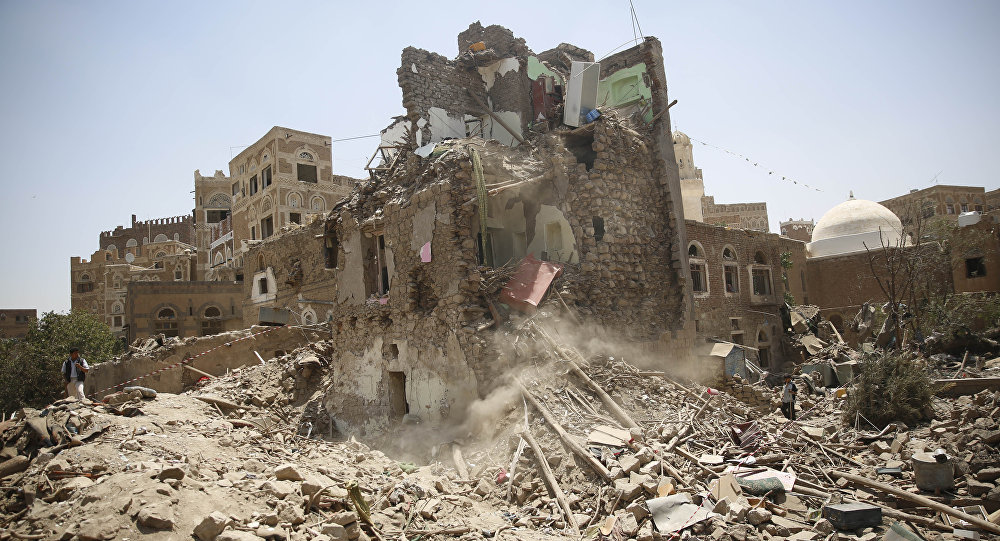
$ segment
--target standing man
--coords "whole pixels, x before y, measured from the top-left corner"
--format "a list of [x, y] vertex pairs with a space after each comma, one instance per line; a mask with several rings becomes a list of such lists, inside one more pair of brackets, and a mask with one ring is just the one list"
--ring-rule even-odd
[[795, 404], [795, 400], [797, 393], [797, 387], [792, 381], [791, 375], [786, 374], [784, 377], [784, 384], [781, 399], [781, 410], [785, 417], [792, 421], [796, 421]]
[[89, 366], [86, 360], [79, 356], [79, 349], [74, 347], [69, 350], [69, 358], [64, 361], [62, 368], [62, 372], [66, 381], [66, 387], [68, 396], [82, 400], [86, 398], [84, 392], [84, 383]]

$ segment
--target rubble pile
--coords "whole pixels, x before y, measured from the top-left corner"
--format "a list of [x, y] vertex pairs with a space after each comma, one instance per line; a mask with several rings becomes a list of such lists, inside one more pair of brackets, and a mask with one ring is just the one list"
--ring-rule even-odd
[[934, 398], [935, 420], [928, 425], [873, 427], [862, 420], [843, 426], [840, 397], [820, 387], [800, 393], [798, 422], [788, 422], [774, 407], [775, 391], [733, 377], [726, 386], [768, 399], [769, 405], [751, 406], [744, 395], [699, 386], [664, 372], [644, 369], [616, 354], [582, 352], [542, 325], [551, 304], [537, 314], [510, 324], [516, 334], [514, 351], [524, 370], [498, 383], [471, 422], [457, 427], [398, 427], [397, 446], [411, 451], [402, 462], [338, 432], [321, 401], [329, 378], [330, 344], [318, 341], [263, 363], [208, 380], [181, 396], [128, 387], [99, 404], [62, 400], [41, 411], [26, 410], [1, 426], [0, 538], [56, 539], [169, 538], [192, 535], [200, 539], [531, 539], [572, 538], [653, 540], [675, 536], [724, 540], [889, 538], [891, 530], [934, 539], [940, 533], [962, 538], [967, 530], [988, 538], [1000, 529], [1000, 392], [989, 390], [958, 398]]

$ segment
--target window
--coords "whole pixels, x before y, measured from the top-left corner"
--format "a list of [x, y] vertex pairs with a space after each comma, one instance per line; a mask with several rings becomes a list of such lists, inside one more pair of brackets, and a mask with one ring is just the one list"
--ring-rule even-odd
[[241, 183], [237, 182], [232, 184], [232, 192], [231, 192], [233, 196], [238, 195], [240, 191], [240, 184]]
[[183, 274], [182, 270], [175, 270], [174, 273], [174, 279], [175, 281], [179, 281], [183, 280]]
[[228, 216], [229, 212], [228, 210], [207, 210], [206, 213], [206, 219], [207, 223], [218, 223], [225, 219]]
[[258, 191], [257, 176], [255, 175], [250, 178], [250, 195], [254, 194]]
[[384, 235], [376, 234], [372, 237], [363, 237], [362, 242], [362, 251], [365, 263], [364, 271], [365, 289], [366, 296], [376, 295], [381, 297], [388, 293], [389, 284]]
[[212, 320], [205, 320], [201, 322], [201, 336], [208, 336], [221, 333], [223, 329], [222, 328], [222, 321], [218, 319]]
[[254, 226], [251, 226], [250, 231], [251, 240], [256, 240], [256, 230]]
[[312, 210], [317, 211], [323, 211], [325, 207], [325, 201], [320, 196], [314, 196], [311, 201], [311, 206]]
[[272, 235], [274, 231], [273, 220], [273, 216], [269, 216], [261, 221], [261, 238], [265, 239]]
[[204, 318], [217, 318], [221, 317], [221, 311], [219, 308], [213, 306], [207, 307], [204, 312]]
[[113, 321], [112, 326], [116, 328], [121, 328], [123, 324], [123, 320], [122, 316], [118, 315], [120, 316], [113, 316]]
[[[946, 204], [946, 213], [950, 215], [955, 214], [955, 209], [954, 205], [950, 204]], [[927, 217], [929, 216], [924, 216]]]
[[730, 318], [731, 330], [736, 331], [741, 330], [741, 318]]
[[170, 308], [163, 308], [157, 312], [157, 320], [171, 320], [176, 319], [176, 314], [174, 310]]
[[297, 179], [302, 182], [318, 183], [317, 174], [317, 170], [315, 165], [303, 164], [297, 164]]
[[257, 280], [258, 288], [258, 294], [262, 295], [268, 293], [268, 285], [266, 276]]
[[966, 203], [962, 203], [961, 206], [961, 212], [964, 213], [968, 212], [969, 210], [969, 205]]
[[289, 223], [301, 224], [301, 213], [289, 213]]
[[739, 292], [739, 276], [735, 253], [731, 248], [727, 247], [723, 251], [723, 264], [724, 272], [725, 292], [728, 294]]
[[737, 344], [743, 345], [744, 334], [741, 330], [741, 332], [734, 332], [730, 335], [732, 343]]
[[272, 181], [272, 170], [270, 165], [261, 170], [261, 189], [266, 188], [271, 185]]
[[986, 276], [986, 269], [985, 262], [983, 257], [976, 257], [974, 258], [968, 258], [965, 260], [966, 266], [966, 278], [976, 278]]
[[696, 263], [691, 262], [690, 267], [693, 291], [697, 293], [702, 292], [708, 292], [705, 274], [705, 268], [704, 264]]
[[339, 242], [335, 230], [328, 230], [324, 237], [324, 248], [325, 268], [330, 269], [338, 268], [339, 246]]
[[981, 205], [977, 204], [976, 206], [975, 204], [975, 211], [981, 213], [983, 212], [983, 205]]
[[696, 293], [706, 293], [709, 291], [707, 270], [704, 259], [704, 252], [700, 245], [696, 243], [691, 243], [688, 250], [690, 270], [693, 291]]
[[600, 217], [593, 217], [592, 222], [593, 223], [595, 240], [600, 241], [602, 240], [605, 234], [605, 228], [604, 219]]
[[303, 160], [312, 161], [314, 158], [312, 154], [308, 152], [301, 152], [298, 157], [298, 158]]
[[753, 294], [761, 296], [771, 295], [772, 291], [771, 276], [770, 269], [756, 269], [752, 269]]

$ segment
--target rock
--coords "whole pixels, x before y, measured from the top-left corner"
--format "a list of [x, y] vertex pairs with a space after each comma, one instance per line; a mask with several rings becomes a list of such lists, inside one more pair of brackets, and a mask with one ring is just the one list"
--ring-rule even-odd
[[813, 531], [825, 535], [827, 535], [833, 532], [835, 528], [831, 522], [824, 518], [816, 521], [813, 527]]
[[636, 541], [654, 541], [654, 536], [652, 524], [652, 521], [647, 521], [640, 529], [636, 535]]
[[348, 540], [346, 528], [339, 524], [325, 524], [322, 529], [322, 533], [330, 537], [334, 541], [346, 541]]
[[618, 523], [623, 534], [627, 537], [632, 537], [639, 531], [639, 527], [635, 517], [630, 513], [625, 513], [618, 516]]
[[279, 527], [261, 526], [256, 531], [257, 537], [276, 541], [284, 541], [288, 536], [287, 532], [283, 529]]
[[641, 462], [636, 456], [630, 455], [623, 455], [618, 461], [624, 473], [628, 474], [633, 472], [637, 472], [641, 466]]
[[747, 514], [747, 520], [752, 524], [756, 526], [766, 522], [770, 520], [772, 515], [770, 511], [762, 508], [752, 508]]
[[304, 512], [301, 500], [297, 502], [286, 500], [281, 500], [276, 506], [275, 510], [278, 516], [279, 522], [289, 523], [295, 526], [304, 522], [305, 520]]
[[345, 526], [352, 523], [357, 522], [358, 518], [355, 512], [351, 511], [342, 511], [331, 514], [328, 519], [333, 523], [343, 526]]
[[172, 479], [180, 480], [184, 478], [185, 474], [184, 470], [179, 467], [168, 467], [160, 471], [160, 472], [157, 476], [157, 478], [162, 481]]
[[286, 463], [274, 468], [274, 473], [277, 480], [300, 481], [305, 479], [294, 464]]
[[214, 511], [207, 516], [193, 529], [193, 535], [202, 541], [212, 541], [224, 530], [229, 520], [227, 516], [217, 511]]
[[643, 490], [641, 484], [632, 482], [625, 479], [616, 479], [614, 482], [614, 488], [620, 493], [622, 501], [631, 501]]
[[239, 530], [229, 530], [223, 532], [216, 537], [214, 541], [260, 541], [259, 537], [253, 533]]
[[971, 496], [979, 497], [980, 496], [986, 495], [994, 488], [993, 484], [981, 482], [974, 480], [969, 479], [968, 484], [968, 491]]
[[626, 511], [632, 514], [637, 522], [641, 523], [643, 519], [649, 516], [648, 509], [643, 501], [637, 501], [630, 504], [626, 507]]
[[157, 504], [145, 507], [138, 512], [137, 521], [140, 525], [150, 528], [160, 530], [169, 530], [173, 529], [175, 523], [172, 509], [166, 504]]
[[80, 541], [102, 541], [114, 539], [120, 527], [111, 521], [101, 521], [94, 519], [87, 519], [81, 523], [76, 533], [77, 537]]
[[1000, 501], [1000, 485], [990, 490], [988, 494], [986, 495], [986, 499], [992, 501]]
[[303, 495], [311, 497], [318, 492], [323, 489], [323, 482], [317, 479], [307, 479], [301, 482], [300, 489]]
[[984, 468], [978, 471], [975, 476], [978, 481], [985, 482], [989, 482], [994, 481], [1000, 478], [1000, 467], [987, 467], [989, 468]]
[[54, 501], [62, 502], [68, 499], [75, 493], [86, 489], [92, 486], [94, 483], [91, 479], [84, 477], [74, 477], [70, 479], [58, 489], [53, 496]]
[[284, 481], [265, 481], [260, 486], [260, 490], [267, 494], [272, 495], [279, 499], [284, 499], [288, 494], [293, 493], [295, 489], [292, 483]]
[[493, 483], [485, 479], [481, 479], [475, 488], [474, 493], [484, 497], [492, 491], [494, 487]]

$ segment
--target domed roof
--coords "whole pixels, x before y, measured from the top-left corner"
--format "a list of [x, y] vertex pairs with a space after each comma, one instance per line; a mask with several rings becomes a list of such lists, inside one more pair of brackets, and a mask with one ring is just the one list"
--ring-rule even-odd
[[688, 136], [682, 132], [676, 130], [673, 134], [673, 143], [683, 145], [690, 145], [690, 140]]
[[898, 240], [902, 231], [902, 225], [900, 219], [890, 210], [884, 206], [872, 201], [855, 199], [852, 194], [850, 199], [833, 207], [823, 215], [821, 219], [817, 222], [812, 234], [812, 242], [841, 237], [882, 231], [882, 235], [890, 239]]

